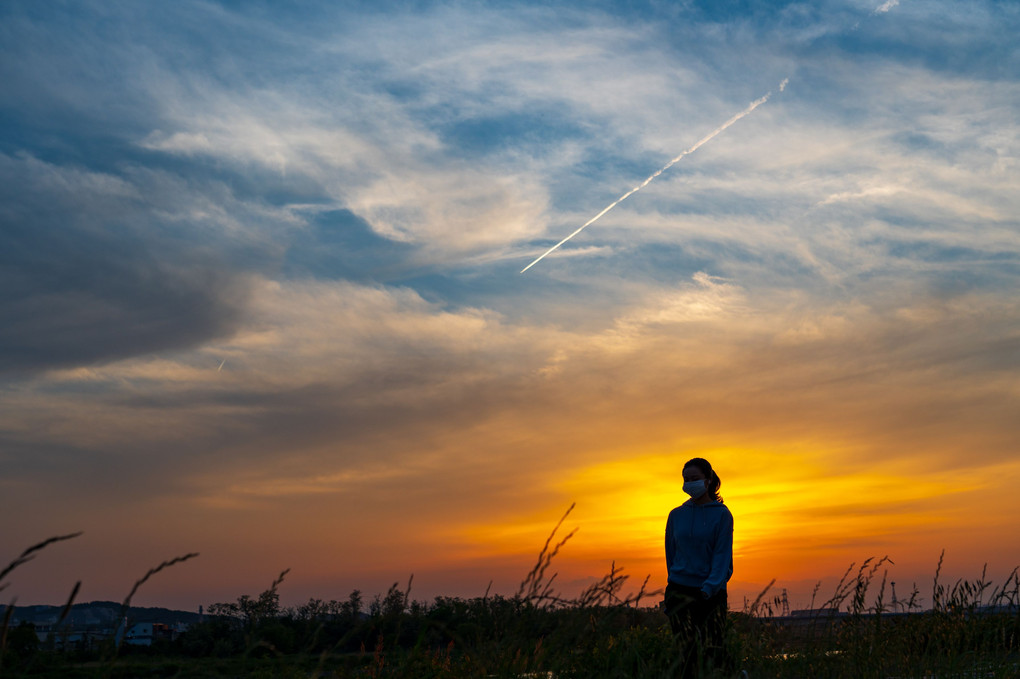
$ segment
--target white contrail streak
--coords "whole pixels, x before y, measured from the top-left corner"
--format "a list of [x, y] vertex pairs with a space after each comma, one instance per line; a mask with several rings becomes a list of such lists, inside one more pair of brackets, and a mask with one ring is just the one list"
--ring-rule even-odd
[[[772, 91], [767, 94], [751, 103], [747, 108], [735, 115], [695, 144], [672, 159], [664, 166], [646, 179], [640, 184], [623, 195], [562, 240], [550, 248], [519, 272], [523, 273], [589, 226], [630, 196], [643, 188], [684, 157], [692, 153], [763, 104], [771, 97]], [[784, 79], [780, 84], [779, 88], [781, 92], [785, 89], [789, 79]]]
[[226, 363], [226, 359], [223, 359], [220, 364], [217, 370], [217, 372], [220, 372], [225, 364]]

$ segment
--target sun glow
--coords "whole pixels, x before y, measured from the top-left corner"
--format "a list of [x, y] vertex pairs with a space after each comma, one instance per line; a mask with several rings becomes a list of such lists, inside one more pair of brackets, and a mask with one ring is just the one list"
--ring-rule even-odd
[[[565, 551], [564, 561], [576, 560], [580, 564], [615, 561], [639, 573], [663, 571], [663, 532], [668, 511], [687, 500], [681, 489], [682, 463], [694, 456], [710, 459], [723, 481], [721, 492], [735, 519], [734, 556], [736, 576], [745, 581], [767, 582], [774, 577], [813, 577], [821, 561], [839, 568], [874, 554], [859, 552], [865, 545], [909, 548], [910, 538], [929, 529], [944, 528], [952, 521], [943, 501], [948, 494], [967, 491], [946, 474], [930, 473], [924, 478], [872, 468], [848, 469], [832, 462], [837, 456], [823, 454], [802, 446], [780, 452], [744, 449], [716, 449], [689, 453], [645, 455], [596, 464], [579, 470], [555, 488], [564, 497], [577, 502], [577, 508], [564, 525], [561, 536], [575, 526], [580, 530]], [[543, 520], [533, 513], [489, 526], [471, 526], [467, 532], [478, 547], [505, 554], [533, 552], [552, 527], [555, 509], [550, 509]], [[800, 572], [809, 563], [812, 570]]]

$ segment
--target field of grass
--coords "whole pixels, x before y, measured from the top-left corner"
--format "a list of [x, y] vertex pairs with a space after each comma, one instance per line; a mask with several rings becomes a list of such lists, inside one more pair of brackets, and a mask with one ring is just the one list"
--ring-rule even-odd
[[[658, 605], [660, 592], [623, 593], [627, 577], [616, 568], [575, 598], [567, 599], [556, 593], [550, 564], [569, 536], [554, 543], [555, 530], [515, 596], [439, 597], [429, 603], [412, 600], [412, 580], [365, 604], [357, 590], [343, 602], [312, 600], [297, 608], [281, 609], [277, 592], [286, 570], [261, 594], [210, 606], [210, 616], [174, 640], [139, 649], [111, 641], [91, 650], [48, 650], [24, 630], [9, 625], [10, 607], [0, 626], [0, 677], [412, 677], [433, 678], [476, 677], [615, 677], [677, 677], [679, 648]], [[735, 666], [725, 671], [705, 667], [699, 676], [724, 677], [745, 669], [750, 677], [924, 679], [1020, 677], [1020, 581], [1015, 570], [1004, 584], [994, 585], [982, 577], [949, 585], [940, 582], [941, 559], [932, 581], [932, 609], [892, 613], [885, 603], [884, 559], [849, 568], [833, 594], [805, 617], [781, 618], [773, 615], [778, 603], [767, 589], [746, 611], [730, 613], [727, 651]], [[5, 576], [39, 550], [62, 536], [32, 547], [0, 574], [0, 590]], [[162, 563], [137, 582], [124, 602], [125, 612], [135, 591], [152, 575], [194, 554]]]

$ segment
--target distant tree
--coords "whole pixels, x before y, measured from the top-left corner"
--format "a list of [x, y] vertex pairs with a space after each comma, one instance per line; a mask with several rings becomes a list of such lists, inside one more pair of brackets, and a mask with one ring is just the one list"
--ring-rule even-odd
[[255, 597], [244, 595], [238, 598], [236, 602], [224, 603], [213, 603], [208, 606], [208, 615], [224, 617], [241, 621], [248, 630], [257, 626], [262, 622], [279, 616], [281, 611], [279, 603], [279, 595], [274, 586]]
[[208, 606], [207, 612], [210, 616], [237, 619], [241, 619], [241, 611], [238, 603], [213, 603]]
[[328, 616], [330, 611], [330, 604], [325, 602], [320, 599], [310, 598], [308, 602], [296, 608], [293, 612], [293, 617], [299, 620], [306, 621], [322, 620]]
[[347, 601], [342, 603], [342, 612], [343, 616], [353, 622], [357, 621], [362, 609], [363, 603], [362, 595], [360, 590], [356, 589], [350, 593]]
[[237, 602], [242, 618], [249, 629], [255, 627], [263, 621], [277, 617], [280, 612], [279, 595], [275, 587], [262, 592], [256, 599], [244, 594]]
[[383, 615], [390, 617], [396, 617], [402, 614], [405, 610], [407, 602], [407, 595], [399, 589], [398, 583], [394, 583], [389, 589], [381, 605], [381, 611]]

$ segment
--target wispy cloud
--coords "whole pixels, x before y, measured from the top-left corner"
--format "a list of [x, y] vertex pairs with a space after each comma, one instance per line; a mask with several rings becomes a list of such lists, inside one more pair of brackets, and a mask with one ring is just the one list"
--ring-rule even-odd
[[[767, 101], [771, 94], [771, 92], [753, 102], [745, 109], [732, 117], [687, 149], [672, 159], [665, 165], [647, 178], [641, 183], [624, 194], [566, 237], [550, 248], [520, 271], [523, 273], [578, 234], [584, 229], [595, 222], [623, 201], [646, 186], [679, 161], [713, 139], [739, 120], [753, 112], [756, 108]], [[784, 79], [780, 85], [780, 91], [784, 90], [788, 80]]]
[[874, 10], [874, 14], [879, 14], [888, 12], [899, 5], [899, 0], [888, 0]]

